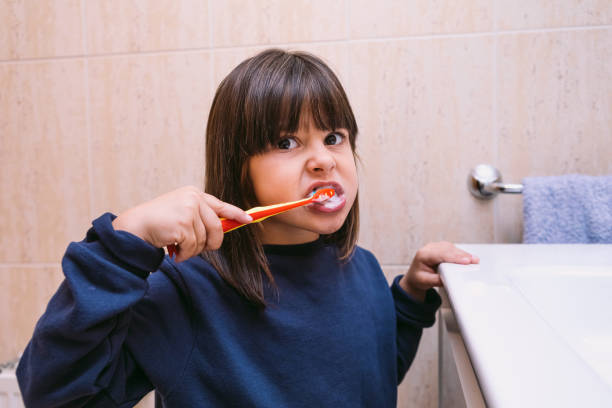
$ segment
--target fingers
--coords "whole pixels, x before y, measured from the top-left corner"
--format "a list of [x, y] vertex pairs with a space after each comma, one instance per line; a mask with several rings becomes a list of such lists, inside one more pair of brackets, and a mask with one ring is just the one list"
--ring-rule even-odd
[[180, 193], [184, 200], [183, 209], [190, 210], [181, 216], [183, 221], [179, 223], [181, 231], [176, 234], [182, 238], [178, 242], [176, 262], [181, 262], [206, 250], [215, 250], [221, 247], [223, 239], [223, 230], [219, 217], [231, 219], [244, 223], [252, 222], [252, 217], [238, 207], [222, 201], [211, 195], [205, 193], [193, 186], [188, 186], [180, 189]]
[[235, 220], [244, 223], [248, 223], [252, 221], [252, 217], [243, 210], [235, 206], [228, 203], [224, 202], [213, 196], [205, 193], [203, 193], [204, 199], [208, 205], [215, 212], [217, 216]]
[[221, 246], [223, 239], [223, 232], [220, 219], [214, 211], [208, 205], [204, 204], [200, 206], [200, 216], [204, 225], [206, 228], [206, 237], [201, 250], [216, 250]]
[[469, 253], [458, 248], [450, 242], [429, 243], [418, 251], [415, 257], [418, 261], [423, 263], [431, 267], [435, 267], [441, 263], [449, 263], [466, 264], [479, 263], [479, 258]]
[[187, 233], [182, 241], [178, 242], [177, 250], [177, 254], [175, 260], [177, 262], [181, 262], [190, 258], [196, 253], [197, 249], [197, 240], [194, 229], [190, 229]]
[[180, 262], [198, 254], [205, 250], [216, 250], [221, 246], [223, 239], [223, 232], [220, 219], [217, 215], [204, 199], [200, 196], [197, 204], [193, 208], [193, 214], [191, 215], [192, 223], [185, 234], [185, 239], [179, 243], [179, 252], [176, 261]]
[[193, 223], [193, 227], [197, 243], [196, 246], [196, 253], [192, 254], [195, 255], [201, 252], [205, 248], [206, 244], [209, 234], [200, 214], [200, 210], [198, 206], [198, 208], [195, 215], [194, 213]]
[[442, 286], [442, 283], [440, 275], [433, 272], [421, 271], [416, 274], [415, 278], [415, 282], [419, 288], [424, 289], [428, 289], [432, 287], [437, 287]]
[[439, 242], [437, 243], [431, 243], [418, 250], [413, 262], [407, 274], [407, 284], [419, 290], [426, 290], [433, 287], [438, 287], [443, 285], [440, 275], [436, 271], [437, 266], [441, 263], [453, 263], [467, 265], [479, 262], [479, 258], [468, 253], [458, 248], [450, 242]]

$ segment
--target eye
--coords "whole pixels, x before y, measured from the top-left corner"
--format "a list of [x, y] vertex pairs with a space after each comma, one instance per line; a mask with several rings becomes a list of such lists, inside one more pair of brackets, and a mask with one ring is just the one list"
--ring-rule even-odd
[[292, 137], [288, 137], [281, 139], [277, 144], [277, 148], [281, 149], [282, 150], [288, 150], [297, 147], [297, 141]]
[[336, 132], [332, 133], [331, 133], [325, 137], [325, 144], [328, 145], [337, 145], [341, 143], [345, 138], [345, 136], [340, 133]]

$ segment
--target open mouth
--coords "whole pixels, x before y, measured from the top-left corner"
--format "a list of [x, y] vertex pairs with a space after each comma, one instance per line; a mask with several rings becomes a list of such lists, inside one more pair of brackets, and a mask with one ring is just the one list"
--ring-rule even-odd
[[307, 205], [306, 207], [316, 211], [323, 212], [334, 212], [338, 211], [342, 209], [346, 203], [346, 201], [342, 187], [336, 183], [321, 184], [314, 185], [310, 194], [314, 194], [318, 190], [326, 188], [334, 189], [335, 193], [332, 197], [322, 202], [317, 202]]

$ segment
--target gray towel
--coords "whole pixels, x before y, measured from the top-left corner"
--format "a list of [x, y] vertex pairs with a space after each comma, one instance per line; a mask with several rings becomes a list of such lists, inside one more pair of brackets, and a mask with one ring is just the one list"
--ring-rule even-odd
[[523, 238], [524, 243], [612, 243], [612, 176], [587, 176], [574, 174], [554, 177], [530, 177], [524, 179], [523, 202], [524, 229]]

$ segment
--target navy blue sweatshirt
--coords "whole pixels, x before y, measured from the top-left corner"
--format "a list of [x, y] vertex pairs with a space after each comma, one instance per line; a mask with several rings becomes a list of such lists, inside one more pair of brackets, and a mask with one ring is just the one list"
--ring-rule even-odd
[[389, 288], [375, 257], [368, 251], [358, 247], [348, 263], [339, 262], [334, 248], [319, 241], [297, 245], [269, 245], [265, 249], [278, 290], [277, 296], [268, 286], [265, 293], [268, 305], [264, 310], [253, 307], [222, 279], [209, 263], [199, 256], [178, 264], [164, 256], [163, 251], [124, 231], [115, 231], [112, 226], [113, 215], [107, 213], [94, 221], [84, 241], [70, 244], [62, 262], [65, 279], [40, 319], [18, 367], [17, 374], [24, 400], [27, 407], [133, 407], [149, 390], [156, 389], [165, 407], [396, 407], [397, 386], [414, 358], [423, 328], [433, 325], [440, 298], [434, 290], [428, 291], [425, 303], [415, 301], [399, 287], [399, 276]]

